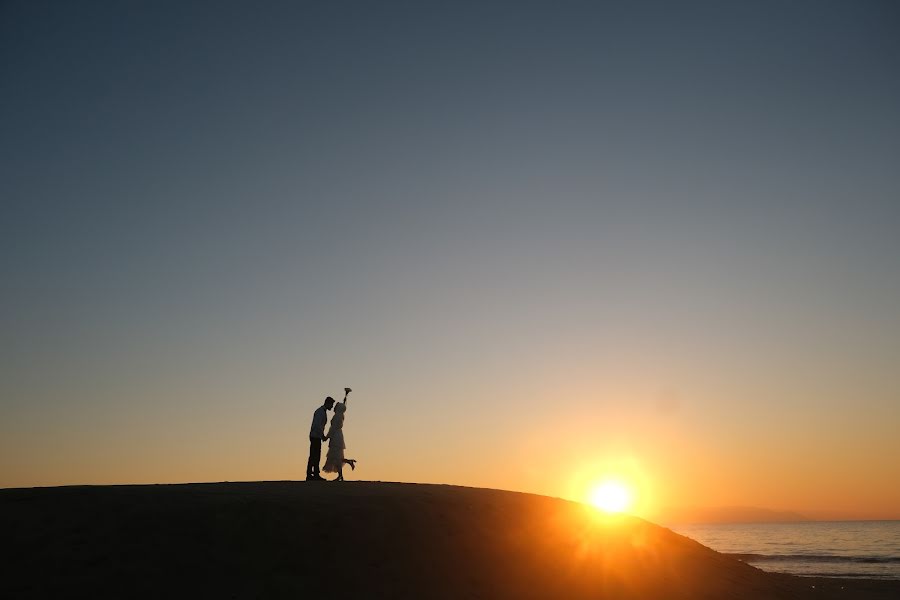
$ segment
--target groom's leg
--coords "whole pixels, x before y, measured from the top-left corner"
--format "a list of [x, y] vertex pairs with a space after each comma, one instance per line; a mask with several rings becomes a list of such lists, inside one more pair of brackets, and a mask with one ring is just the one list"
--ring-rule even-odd
[[316, 438], [310, 437], [310, 449], [307, 470], [307, 477], [314, 477], [319, 475], [319, 466], [321, 458], [321, 440]]

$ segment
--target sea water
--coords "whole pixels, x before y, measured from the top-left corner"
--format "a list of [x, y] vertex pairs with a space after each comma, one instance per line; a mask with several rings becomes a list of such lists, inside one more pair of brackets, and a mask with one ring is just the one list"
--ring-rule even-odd
[[900, 521], [842, 521], [837, 522], [762, 523], [746, 524], [699, 524], [671, 526], [672, 530], [695, 540], [715, 550], [735, 557], [763, 570], [805, 576], [816, 576], [885, 579], [900, 579]]

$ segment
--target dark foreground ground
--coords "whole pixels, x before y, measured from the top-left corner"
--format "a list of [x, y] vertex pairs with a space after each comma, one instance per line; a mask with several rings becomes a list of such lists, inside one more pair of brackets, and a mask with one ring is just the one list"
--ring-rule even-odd
[[97, 486], [0, 490], [0, 522], [3, 574], [0, 578], [0, 598], [102, 597], [133, 598], [317, 598], [467, 598], [818, 599], [900, 599], [900, 581], [806, 579], [763, 572], [650, 523], [631, 517], [609, 519], [582, 505], [551, 498], [503, 491], [445, 486], [363, 482], [328, 483], [264, 482], [145, 486]]

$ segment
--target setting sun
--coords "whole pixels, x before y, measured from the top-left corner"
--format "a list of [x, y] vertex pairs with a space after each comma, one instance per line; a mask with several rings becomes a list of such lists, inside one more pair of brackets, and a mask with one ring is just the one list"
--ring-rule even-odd
[[628, 486], [619, 481], [606, 481], [596, 486], [590, 493], [590, 503], [596, 507], [608, 513], [617, 513], [626, 511], [632, 505], [632, 494]]

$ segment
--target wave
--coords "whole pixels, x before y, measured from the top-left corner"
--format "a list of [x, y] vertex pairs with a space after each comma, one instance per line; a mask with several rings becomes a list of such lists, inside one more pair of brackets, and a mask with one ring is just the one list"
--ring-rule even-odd
[[739, 553], [731, 553], [727, 555], [747, 563], [766, 562], [790, 562], [813, 563], [847, 563], [872, 564], [900, 564], [900, 556], [849, 556], [802, 554], [784, 554], [774, 555]]
[[887, 581], [900, 580], [898, 576], [891, 574], [862, 573], [856, 572], [845, 572], [834, 571], [830, 572], [810, 572], [797, 575], [804, 578], [817, 577], [835, 579], [855, 579], [878, 580]]

